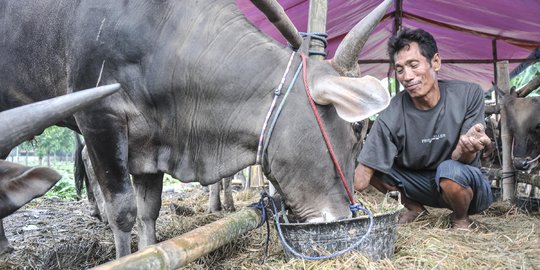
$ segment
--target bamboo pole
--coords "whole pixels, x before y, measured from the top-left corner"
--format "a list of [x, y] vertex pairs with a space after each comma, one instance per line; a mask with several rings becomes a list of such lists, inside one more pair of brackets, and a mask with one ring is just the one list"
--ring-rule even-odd
[[[513, 171], [511, 155], [512, 143], [512, 137], [508, 128], [506, 111], [502, 102], [501, 104], [502, 108], [500, 112], [501, 122], [502, 158], [502, 167], [505, 177], [502, 182], [503, 201], [512, 201], [515, 197], [515, 177], [509, 173]], [[508, 69], [509, 61], [502, 61], [497, 63], [497, 72], [498, 76], [497, 85], [500, 89], [508, 94], [509, 88], [509, 71]]]
[[153, 270], [160, 269], [177, 269], [207, 254], [221, 246], [230, 242], [245, 233], [258, 227], [262, 220], [262, 214], [260, 210], [248, 207], [219, 220], [179, 236], [148, 247], [138, 252], [93, 268], [97, 270], [123, 269], [128, 270], [149, 269]]
[[[310, 33], [316, 32], [317, 33], [326, 33], [327, 4], [327, 0], [311, 0], [309, 7], [309, 14], [307, 31]], [[311, 39], [310, 46], [310, 51], [325, 52], [325, 47], [323, 42], [319, 40], [315, 39]], [[324, 56], [320, 55], [311, 55], [310, 58], [315, 59], [324, 60]]]

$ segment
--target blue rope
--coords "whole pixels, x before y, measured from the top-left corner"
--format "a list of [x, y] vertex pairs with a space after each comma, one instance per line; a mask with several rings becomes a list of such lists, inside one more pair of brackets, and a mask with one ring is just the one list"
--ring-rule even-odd
[[[304, 32], [300, 32], [299, 34], [303, 37], [309, 36], [312, 39], [318, 40], [322, 42], [324, 44], [324, 48], [326, 49], [328, 45], [328, 43], [327, 39], [328, 35], [327, 33], [315, 32], [308, 32], [310, 33]], [[322, 52], [318, 51], [310, 50], [308, 51], [309, 55], [320, 55], [324, 57], [325, 58], [327, 57], [327, 53], [324, 51]]]
[[257, 228], [261, 227], [264, 223], [267, 223], [267, 215], [266, 208], [264, 204], [264, 198], [268, 196], [264, 190], [261, 193], [261, 198], [258, 202], [248, 205], [248, 207], [249, 207], [261, 210], [262, 214], [262, 218], [261, 222], [257, 227]]
[[247, 206], [250, 207], [258, 209], [262, 211], [262, 218], [261, 223], [256, 227], [258, 228], [262, 226], [264, 224], [266, 224], [266, 233], [265, 248], [265, 252], [263, 257], [260, 263], [262, 265], [265, 261], [268, 256], [269, 245], [270, 239], [270, 228], [269, 221], [268, 221], [266, 208], [264, 204], [264, 199], [265, 197], [269, 197], [269, 196], [264, 190], [262, 191], [261, 192], [261, 199], [256, 203], [254, 203]]

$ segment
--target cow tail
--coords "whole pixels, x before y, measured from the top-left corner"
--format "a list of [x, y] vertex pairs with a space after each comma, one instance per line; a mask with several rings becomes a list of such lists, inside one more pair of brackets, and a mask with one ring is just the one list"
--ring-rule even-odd
[[76, 191], [78, 199], [82, 198], [81, 197], [83, 186], [87, 177], [86, 175], [86, 171], [82, 157], [82, 151], [84, 147], [84, 145], [81, 140], [80, 136], [77, 134], [75, 134], [76, 142], [76, 148], [74, 162], [74, 178]]

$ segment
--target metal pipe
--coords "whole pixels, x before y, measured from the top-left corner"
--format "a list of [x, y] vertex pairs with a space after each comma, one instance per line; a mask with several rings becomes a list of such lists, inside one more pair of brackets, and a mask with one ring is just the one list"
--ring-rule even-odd
[[141, 269], [176, 269], [185, 265], [207, 254], [221, 246], [232, 241], [245, 233], [258, 227], [262, 222], [262, 214], [260, 210], [249, 207], [219, 220], [176, 237], [148, 247], [138, 252], [93, 268], [97, 270], [126, 269], [134, 270]]

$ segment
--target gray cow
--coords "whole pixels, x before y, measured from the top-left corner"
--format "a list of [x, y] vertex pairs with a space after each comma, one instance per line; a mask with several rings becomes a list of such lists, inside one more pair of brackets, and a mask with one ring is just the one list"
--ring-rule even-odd
[[[126, 1], [92, 0], [83, 1], [29, 0], [4, 0], [0, 5], [0, 67], [0, 110], [60, 95], [80, 89], [103, 84], [121, 83], [121, 91], [75, 114], [74, 118], [67, 119], [61, 124], [81, 131], [88, 149], [88, 153], [105, 200], [109, 224], [114, 234], [117, 258], [130, 253], [131, 231], [137, 219], [139, 225], [139, 248], [156, 243], [155, 224], [161, 203], [162, 181], [164, 172], [186, 182], [197, 181], [204, 185], [212, 184], [256, 162], [259, 137], [275, 91], [291, 58], [291, 72], [285, 77], [288, 85], [301, 60], [301, 56], [273, 40], [250, 23], [238, 8], [234, 0], [162, 0], [158, 1], [136, 0]], [[266, 175], [276, 188], [292, 211], [304, 221], [336, 220], [351, 216], [347, 195], [332, 161], [309, 103], [305, 87], [309, 87], [310, 93], [323, 122], [346, 182], [352, 183], [358, 141], [350, 124], [382, 110], [389, 102], [388, 94], [378, 80], [369, 76], [354, 78], [342, 75], [358, 73], [357, 56], [370, 33], [392, 2], [387, 0], [347, 35], [331, 61], [306, 60], [305, 83], [303, 75], [294, 83], [271, 135], [265, 138], [261, 162]]]
[[498, 91], [503, 97], [504, 108], [506, 111], [508, 127], [513, 137], [513, 148], [512, 152], [513, 158], [513, 164], [516, 169], [530, 171], [539, 164], [540, 154], [540, 97], [528, 97], [522, 98], [517, 96], [515, 88], [512, 88], [509, 94], [504, 94], [501, 90]]

